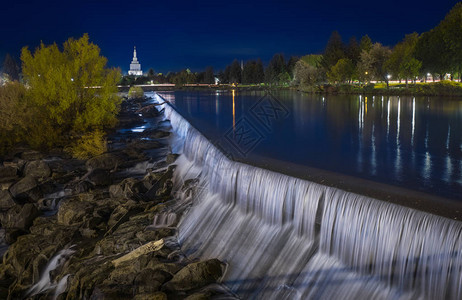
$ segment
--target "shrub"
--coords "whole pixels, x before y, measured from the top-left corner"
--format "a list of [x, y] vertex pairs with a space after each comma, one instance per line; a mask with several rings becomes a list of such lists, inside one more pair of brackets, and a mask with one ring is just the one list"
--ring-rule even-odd
[[17, 82], [12, 82], [0, 87], [0, 151], [2, 152], [12, 145], [20, 140], [21, 136], [25, 133], [25, 129], [28, 125], [28, 108], [25, 97], [26, 91], [24, 86]]
[[100, 130], [96, 130], [86, 134], [81, 137], [74, 145], [71, 149], [71, 154], [76, 158], [85, 159], [102, 154], [107, 151], [107, 141], [104, 135], [104, 132]]
[[130, 99], [143, 98], [144, 96], [144, 92], [142, 88], [138, 86], [134, 86], [129, 89], [128, 96]]

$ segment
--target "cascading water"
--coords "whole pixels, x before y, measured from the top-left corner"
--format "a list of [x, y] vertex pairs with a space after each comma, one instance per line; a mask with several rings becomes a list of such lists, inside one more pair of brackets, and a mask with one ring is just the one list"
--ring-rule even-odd
[[189, 256], [195, 258], [218, 258], [230, 264], [222, 281], [235, 293], [244, 298], [271, 299], [462, 299], [462, 223], [456, 221], [299, 179], [229, 160], [170, 106], [163, 105], [166, 114], [178, 136], [185, 140], [175, 176], [178, 180], [200, 176], [200, 193], [195, 196], [190, 211], [184, 215], [179, 225], [179, 238], [183, 251]]

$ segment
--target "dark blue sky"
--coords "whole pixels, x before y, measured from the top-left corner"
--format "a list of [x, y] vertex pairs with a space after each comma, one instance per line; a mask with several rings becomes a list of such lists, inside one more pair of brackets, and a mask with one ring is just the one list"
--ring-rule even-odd
[[288, 56], [322, 52], [332, 30], [338, 30], [346, 43], [351, 35], [359, 37], [367, 33], [374, 40], [390, 46], [401, 40], [406, 33], [427, 31], [437, 25], [458, 1], [372, 1], [232, 1], [228, 2], [212, 1], [120, 1], [116, 0], [46, 1], [26, 1], [16, 0], [0, 5], [0, 60], [8, 52], [19, 58], [20, 48], [26, 45], [33, 49], [42, 41], [47, 44], [55, 42], [61, 45], [68, 37], [79, 37], [84, 33], [89, 33], [90, 39], [102, 48], [102, 54], [109, 59], [109, 65], [121, 67], [126, 72], [132, 57], [133, 46], [136, 45], [142, 68], [146, 71], [151, 67], [158, 72], [176, 71], [185, 68], [198, 71], [211, 64], [217, 70], [227, 65], [235, 58], [244, 60], [261, 57], [265, 63], [278, 51]]

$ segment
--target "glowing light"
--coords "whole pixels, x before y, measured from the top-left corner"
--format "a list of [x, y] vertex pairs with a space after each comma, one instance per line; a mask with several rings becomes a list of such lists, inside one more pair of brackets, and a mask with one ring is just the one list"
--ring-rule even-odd
[[232, 90], [232, 97], [233, 113], [233, 129], [235, 129], [235, 90]]
[[387, 79], [390, 79], [391, 77], [391, 75], [389, 73], [387, 76]]

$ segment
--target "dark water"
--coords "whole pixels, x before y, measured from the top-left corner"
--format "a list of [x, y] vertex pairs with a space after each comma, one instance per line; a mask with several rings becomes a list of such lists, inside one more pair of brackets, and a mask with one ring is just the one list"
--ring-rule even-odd
[[462, 200], [462, 100], [431, 97], [334, 96], [308, 95], [290, 91], [279, 92], [269, 96], [262, 92], [233, 92], [229, 91], [193, 92], [178, 91], [158, 93], [169, 100], [181, 113], [188, 120], [214, 143], [235, 159], [251, 160], [257, 157], [266, 157], [299, 165], [312, 167], [412, 189], [457, 200]]

